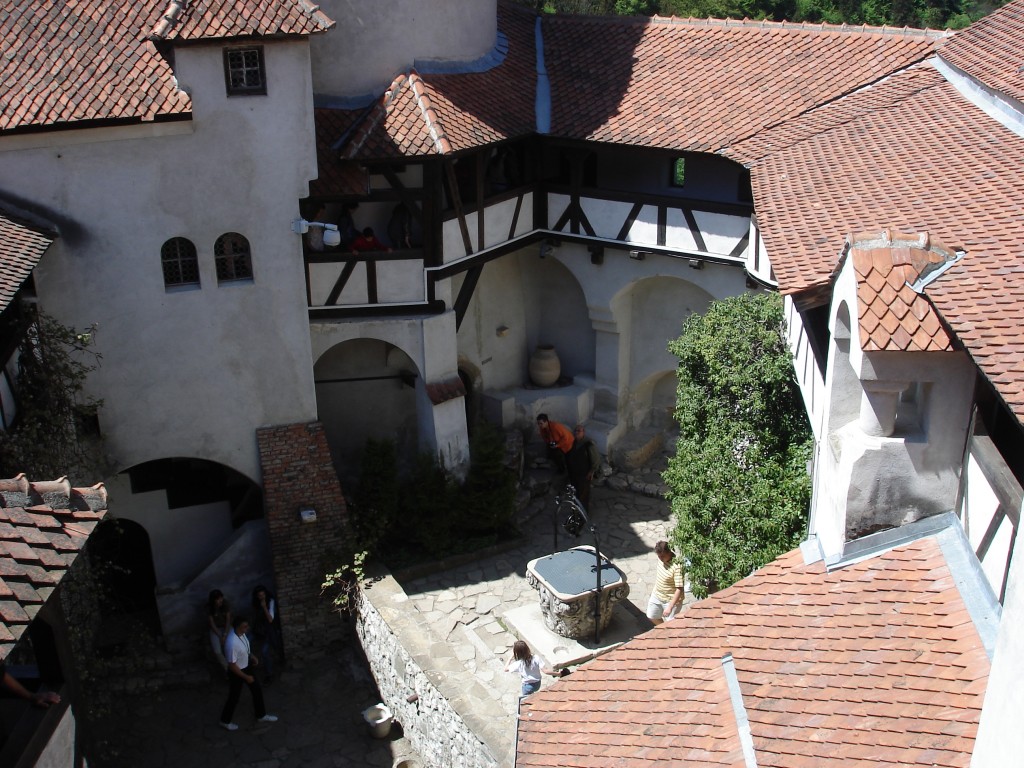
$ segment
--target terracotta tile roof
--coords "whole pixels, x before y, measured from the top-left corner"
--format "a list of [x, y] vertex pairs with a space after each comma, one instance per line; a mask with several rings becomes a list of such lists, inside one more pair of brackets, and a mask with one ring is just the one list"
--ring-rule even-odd
[[1024, 101], [1024, 25], [1024, 3], [1019, 0], [997, 9], [957, 34], [940, 49], [939, 54], [941, 58], [993, 89], [1020, 101]]
[[673, 18], [637, 19], [552, 16], [544, 19], [545, 60], [551, 77], [553, 135], [670, 149], [714, 151], [840, 96], [928, 56], [940, 42], [937, 33], [763, 22], [682, 20]]
[[0, 207], [0, 311], [6, 308], [19, 289], [29, 277], [45, 251], [57, 237], [56, 231], [35, 219], [31, 219], [22, 213]]
[[67, 478], [46, 482], [29, 482], [23, 474], [12, 479], [0, 480], [0, 661], [6, 657], [41, 607], [60, 582], [85, 544], [89, 534], [106, 513], [108, 496], [102, 484], [87, 488], [72, 488]]
[[340, 160], [335, 145], [341, 137], [354, 128], [367, 110], [347, 110], [324, 108], [315, 108], [314, 119], [317, 155], [318, 178], [310, 182], [309, 189], [311, 197], [361, 196], [369, 192], [369, 180], [367, 172], [355, 162]]
[[927, 296], [1018, 418], [1024, 421], [1024, 280], [1024, 221], [1017, 201], [1024, 199], [1024, 156], [1021, 139], [967, 101], [928, 63], [895, 74], [882, 82], [806, 114], [730, 148], [725, 154], [750, 166], [758, 220], [782, 293], [797, 294], [827, 285], [842, 244], [838, 233], [869, 231], [887, 227], [906, 232], [927, 231], [933, 238], [966, 251], [964, 260], [926, 288]]
[[427, 384], [426, 387], [427, 394], [433, 404], [438, 405], [444, 402], [466, 395], [465, 385], [459, 376], [455, 376], [448, 379]]
[[118, 3], [100, 0], [0, 0], [0, 81], [5, 85], [0, 95], [0, 131], [57, 126], [92, 121], [152, 121], [161, 117], [187, 115], [192, 110], [189, 96], [177, 88], [170, 65], [149, 38], [179, 41], [226, 37], [303, 35], [328, 29], [334, 23], [305, 0], [278, 0], [268, 3], [255, 0], [209, 0], [184, 4], [179, 0], [136, 0]]
[[534, 85], [536, 78], [533, 33], [534, 15], [526, 10], [502, 3], [498, 21], [499, 29], [508, 41], [508, 52], [501, 64], [482, 72], [454, 74], [420, 74], [413, 70], [397, 76], [385, 92], [361, 119], [358, 128], [347, 138], [341, 150], [343, 158], [365, 160], [451, 153], [533, 133], [536, 128]]
[[326, 31], [336, 24], [319, 10], [319, 6], [304, 0], [276, 0], [269, 2], [252, 0], [163, 0], [163, 12], [151, 31], [152, 38], [178, 41], [253, 36], [264, 37], [306, 35]]
[[687, 765], [744, 766], [738, 728], [726, 682], [723, 656], [732, 654], [758, 765], [785, 768], [912, 766], [968, 767], [991, 664], [935, 537], [926, 538], [828, 573], [820, 562], [806, 566], [797, 549], [735, 585], [693, 605], [681, 618], [659, 626], [526, 699], [521, 706], [516, 766], [629, 766]]
[[931, 271], [955, 260], [955, 254], [941, 244], [930, 242], [927, 235], [908, 235], [885, 231], [850, 236], [847, 240], [849, 252], [857, 283], [857, 298], [861, 348], [866, 351], [950, 351], [952, 343], [936, 312], [926, 297], [911, 286]]
[[158, 116], [187, 114], [191, 108], [189, 97], [176, 88], [169, 63], [158, 54], [153, 44], [143, 39], [166, 5], [166, 0], [135, 0], [118, 4], [102, 0], [0, 0], [0, 81], [5, 85], [0, 95], [0, 131], [99, 120], [153, 120]]

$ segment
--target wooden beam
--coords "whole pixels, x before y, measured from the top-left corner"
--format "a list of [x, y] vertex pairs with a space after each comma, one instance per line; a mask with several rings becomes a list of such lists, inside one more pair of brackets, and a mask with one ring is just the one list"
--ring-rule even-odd
[[690, 232], [694, 239], [697, 250], [702, 251], [708, 251], [701, 232], [691, 209], [687, 208], [680, 208], [687, 223]]
[[[749, 229], [729, 254], [730, 257], [739, 258], [746, 249], [749, 243], [750, 236]], [[757, 266], [755, 262], [755, 268]]]
[[621, 228], [616, 238], [615, 239], [624, 242], [643, 207], [643, 203], [636, 202], [638, 203], [634, 203]]
[[423, 213], [421, 208], [419, 199], [413, 196], [410, 191], [403, 183], [398, 175], [391, 168], [386, 168], [381, 171], [381, 173], [395, 191], [396, 190], [402, 203], [409, 209], [411, 214], [422, 224], [423, 218]]
[[338, 279], [332, 288], [325, 302], [326, 305], [332, 305], [336, 304], [339, 297], [352, 274], [358, 262], [355, 258], [346, 263]]
[[517, 197], [513, 218], [511, 222], [507, 239], [510, 240], [514, 237], [523, 203], [525, 195], [521, 194]]
[[[661, 246], [666, 245], [667, 237], [667, 206], [658, 206], [657, 211], [656, 243]], [[701, 250], [705, 250], [703, 247]]]
[[467, 273], [458, 295], [454, 303], [454, 308], [456, 319], [456, 332], [460, 328], [472, 297], [474, 293], [485, 264], [481, 263], [472, 267]]
[[471, 241], [459, 191], [457, 180], [455, 176], [454, 165], [450, 158], [443, 159], [443, 165], [450, 195], [459, 225], [463, 240], [466, 255], [470, 255], [474, 252]]
[[485, 152], [477, 151], [475, 158], [476, 198], [477, 226], [477, 245], [476, 250], [480, 250], [486, 247], [485, 242], [485, 224], [486, 220], [485, 213], [484, 195], [485, 173], [486, 169], [485, 158]]
[[422, 228], [424, 255], [424, 263], [428, 266], [435, 266], [443, 263], [443, 230], [442, 211], [443, 187], [444, 183], [439, 160], [430, 160], [423, 165], [424, 181], [423, 218]]
[[374, 304], [378, 303], [377, 278], [376, 263], [372, 260], [365, 261], [366, 269], [367, 293], [367, 303]]

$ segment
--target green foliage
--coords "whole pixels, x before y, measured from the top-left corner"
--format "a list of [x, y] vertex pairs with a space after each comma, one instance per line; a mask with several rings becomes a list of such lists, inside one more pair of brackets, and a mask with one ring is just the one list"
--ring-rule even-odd
[[521, 0], [522, 4], [550, 13], [607, 15], [613, 13], [621, 15], [670, 15], [699, 18], [745, 18], [840, 24], [862, 24], [941, 29], [961, 29], [1003, 4], [998, 1], [973, 2], [969, 0], [545, 0], [539, 3], [532, 0]]
[[418, 457], [412, 475], [404, 486], [402, 507], [408, 522], [408, 532], [413, 540], [433, 556], [441, 556], [451, 548], [457, 522], [456, 517], [451, 511], [455, 508], [458, 488], [450, 476], [431, 453], [424, 453]]
[[356, 549], [373, 553], [397, 514], [399, 497], [398, 473], [395, 446], [392, 441], [369, 439], [363, 452], [358, 489], [350, 514], [356, 539]]
[[83, 395], [85, 377], [96, 368], [100, 357], [92, 348], [95, 326], [82, 331], [63, 325], [44, 313], [38, 312], [19, 349], [17, 387], [17, 411], [13, 429], [0, 433], [0, 472], [7, 478], [21, 471], [34, 478], [55, 478], [66, 475], [79, 475], [94, 469], [98, 455], [95, 442], [84, 438], [85, 426], [96, 415], [103, 402]]
[[345, 614], [354, 613], [358, 605], [358, 599], [359, 585], [365, 581], [364, 565], [367, 555], [366, 551], [361, 551], [354, 554], [351, 561], [331, 572], [327, 573], [321, 586], [321, 596], [328, 595], [336, 611]]
[[693, 315], [684, 323], [682, 335], [668, 347], [679, 360], [676, 415], [681, 430], [676, 453], [664, 475], [676, 524], [671, 541], [688, 562], [694, 595], [702, 597], [739, 579], [798, 544], [805, 528], [811, 487], [806, 468], [813, 441], [793, 375], [790, 353], [784, 339], [782, 302], [778, 294], [743, 295], [713, 303], [705, 315]]
[[471, 440], [471, 466], [467, 477], [458, 494], [457, 506], [462, 530], [471, 534], [489, 533], [500, 530], [510, 522], [514, 511], [515, 479], [505, 463], [505, 444], [502, 433], [491, 425], [483, 423], [478, 426]]

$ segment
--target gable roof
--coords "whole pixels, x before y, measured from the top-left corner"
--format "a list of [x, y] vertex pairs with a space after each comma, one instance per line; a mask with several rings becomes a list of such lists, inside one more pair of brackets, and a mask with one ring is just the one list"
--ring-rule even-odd
[[0, 311], [6, 308], [22, 286], [26, 282], [45, 251], [58, 236], [55, 230], [21, 212], [0, 206]]
[[[969, 766], [990, 665], [982, 639], [959, 592], [936, 535], [828, 572], [821, 561], [805, 565], [798, 549], [788, 553], [742, 581], [694, 605], [678, 619], [660, 625], [522, 701], [516, 766], [646, 766], [691, 764], [745, 767], [742, 739], [747, 735], [737, 718], [737, 708], [746, 715], [757, 762], [760, 766], [871, 768], [882, 766]], [[736, 696], [730, 695], [731, 666], [735, 670]]]
[[44, 482], [31, 482], [22, 474], [12, 479], [0, 480], [0, 660], [5, 659], [40, 609], [60, 583], [82, 549], [95, 526], [107, 513], [107, 493], [102, 484], [86, 488], [72, 488], [67, 478]]
[[192, 106], [189, 96], [178, 88], [170, 64], [147, 37], [176, 41], [253, 36], [301, 35], [326, 29], [334, 23], [303, 0], [276, 0], [267, 4], [252, 0], [211, 0], [203, 3], [180, 0], [137, 0], [116, 3], [105, 0], [0, 0], [0, 81], [5, 85], [0, 95], [0, 131], [27, 130], [80, 126], [96, 121], [146, 122], [189, 115]]
[[[499, 44], [504, 55], [499, 64], [481, 71], [457, 73], [421, 73], [413, 69], [396, 76], [383, 94], [367, 108], [339, 111], [352, 113], [354, 126], [344, 135], [331, 135], [327, 141], [338, 145], [339, 156], [344, 159], [373, 160], [415, 156], [448, 154], [533, 133], [536, 129], [534, 90], [535, 86], [534, 15], [525, 9], [503, 3], [498, 18]], [[318, 135], [325, 129], [318, 121]]]

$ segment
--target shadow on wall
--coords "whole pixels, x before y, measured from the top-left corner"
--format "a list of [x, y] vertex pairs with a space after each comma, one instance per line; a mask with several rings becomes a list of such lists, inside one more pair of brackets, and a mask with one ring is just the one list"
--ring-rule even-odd
[[344, 486], [356, 480], [359, 475], [359, 461], [368, 439], [396, 441], [397, 456], [411, 460], [419, 452], [419, 430], [417, 420], [417, 389], [423, 386], [417, 366], [405, 352], [390, 343], [374, 339], [355, 339], [338, 344], [321, 356], [314, 366], [318, 418], [324, 424], [335, 468]]
[[[535, 249], [528, 249], [519, 256], [523, 279], [527, 324], [527, 357], [538, 344], [552, 344], [558, 352], [563, 376], [573, 376], [585, 373], [592, 374], [595, 369], [595, 336], [583, 290], [571, 272], [555, 258], [539, 258]], [[523, 380], [525, 384], [527, 373], [523, 370]]]

